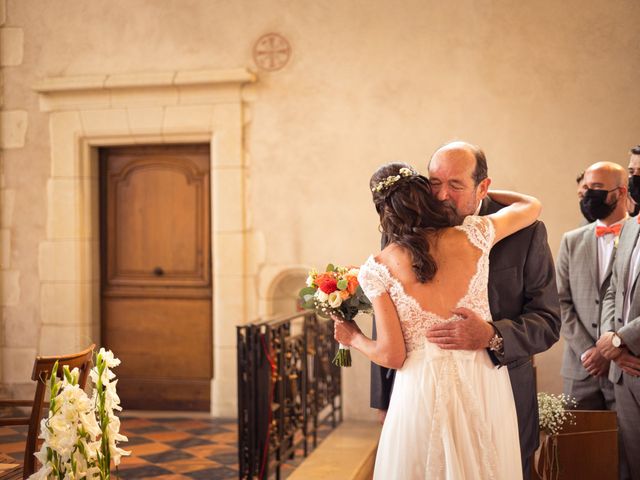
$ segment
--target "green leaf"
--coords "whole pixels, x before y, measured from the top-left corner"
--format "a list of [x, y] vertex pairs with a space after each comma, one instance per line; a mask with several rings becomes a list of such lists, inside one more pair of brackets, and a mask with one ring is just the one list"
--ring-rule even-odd
[[308, 300], [310, 301], [306, 301], [302, 304], [302, 308], [307, 309], [314, 309], [315, 307], [315, 302], [312, 300]]
[[337, 288], [342, 291], [346, 290], [348, 285], [348, 281], [346, 279], [342, 279], [337, 282]]
[[64, 376], [69, 384], [74, 385], [76, 384], [75, 377], [72, 375], [68, 365], [64, 365], [63, 368], [63, 372]]
[[303, 298], [308, 295], [314, 295], [316, 291], [316, 288], [312, 287], [304, 287], [306, 288], [302, 288], [299, 292], [299, 296]]
[[335, 271], [335, 266], [333, 264], [329, 263], [326, 268], [326, 272], [331, 272]]

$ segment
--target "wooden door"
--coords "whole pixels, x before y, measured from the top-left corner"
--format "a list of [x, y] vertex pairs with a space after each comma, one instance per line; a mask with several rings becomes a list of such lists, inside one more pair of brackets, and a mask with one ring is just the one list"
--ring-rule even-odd
[[102, 343], [123, 361], [116, 371], [119, 379], [118, 392], [125, 408], [160, 410], [209, 410], [212, 372], [212, 292], [210, 250], [210, 196], [209, 147], [201, 145], [160, 146], [106, 148], [100, 151], [101, 192], [101, 306]]

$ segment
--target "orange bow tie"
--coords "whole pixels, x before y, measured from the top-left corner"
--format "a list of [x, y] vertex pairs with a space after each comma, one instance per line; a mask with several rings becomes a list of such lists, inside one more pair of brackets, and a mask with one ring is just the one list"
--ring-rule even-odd
[[608, 234], [613, 234], [617, 237], [619, 235], [622, 228], [622, 224], [615, 224], [609, 227], [603, 226], [597, 226], [596, 229], [596, 235], [597, 237], [601, 237]]

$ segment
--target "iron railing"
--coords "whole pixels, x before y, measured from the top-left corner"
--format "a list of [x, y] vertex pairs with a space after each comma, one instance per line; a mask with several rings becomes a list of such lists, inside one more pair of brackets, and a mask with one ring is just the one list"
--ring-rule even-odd
[[312, 312], [302, 312], [295, 315], [269, 321], [237, 326], [239, 479], [267, 479], [273, 476], [279, 480], [281, 465], [295, 457], [296, 450], [301, 449], [305, 458], [310, 451], [310, 441], [313, 448], [317, 445], [317, 430], [322, 423], [329, 423], [333, 429], [342, 419], [342, 405], [340, 368], [330, 363], [336, 351], [332, 322], [319, 318]]

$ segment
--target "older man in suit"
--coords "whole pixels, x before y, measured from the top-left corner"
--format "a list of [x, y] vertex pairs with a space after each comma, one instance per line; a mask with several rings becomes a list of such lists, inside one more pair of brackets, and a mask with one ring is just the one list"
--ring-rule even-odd
[[[613, 361], [609, 374], [610, 379], [614, 384], [614, 388], [619, 427], [622, 435], [624, 450], [632, 480], [640, 480], [640, 288], [638, 278], [640, 274], [640, 243], [638, 239], [640, 232], [639, 217], [633, 217], [626, 222], [619, 241], [617, 254], [613, 265], [610, 285], [604, 298], [602, 309], [602, 334], [597, 343], [597, 348], [604, 357]], [[640, 175], [640, 149], [637, 154], [632, 151], [628, 172], [632, 175]]]
[[[543, 223], [537, 222], [531, 226], [518, 232], [495, 245], [490, 253], [489, 300], [494, 330], [488, 336], [485, 320], [475, 314], [462, 320], [439, 325], [431, 329], [427, 336], [433, 343], [450, 348], [472, 350], [486, 348], [495, 364], [508, 367], [517, 411], [524, 479], [530, 478], [531, 467], [530, 460], [539, 443], [538, 414], [534, 371], [531, 356], [546, 350], [559, 339], [560, 313], [553, 262]], [[451, 204], [461, 216], [474, 214], [487, 215], [503, 207], [486, 196], [490, 183], [485, 155], [478, 147], [464, 142], [453, 142], [437, 150], [431, 158], [428, 169], [434, 192], [440, 200]], [[393, 382], [393, 372], [372, 363], [371, 376], [371, 406], [382, 411], [382, 418], [388, 406]]]
[[610, 362], [597, 351], [596, 342], [600, 334], [600, 314], [602, 301], [610, 282], [611, 269], [619, 236], [627, 216], [627, 183], [625, 170], [619, 165], [609, 162], [600, 162], [589, 167], [585, 173], [584, 180], [586, 188], [580, 201], [582, 212], [597, 221], [566, 233], [563, 237], [557, 261], [557, 279], [562, 317], [561, 333], [566, 341], [561, 372], [564, 379], [564, 392], [577, 400], [577, 408], [591, 410], [616, 409], [613, 385], [607, 378]]

